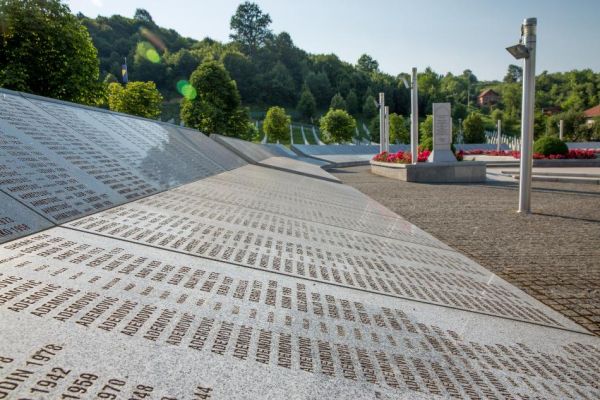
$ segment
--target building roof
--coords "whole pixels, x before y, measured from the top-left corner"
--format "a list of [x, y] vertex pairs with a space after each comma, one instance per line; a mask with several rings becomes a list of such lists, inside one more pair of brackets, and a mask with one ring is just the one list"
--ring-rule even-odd
[[600, 105], [598, 105], [594, 107], [588, 109], [583, 112], [585, 116], [585, 117], [589, 118], [600, 117]]
[[482, 97], [490, 95], [494, 95], [499, 96], [499, 94], [495, 91], [492, 89], [487, 89], [483, 91], [478, 95], [478, 97]]

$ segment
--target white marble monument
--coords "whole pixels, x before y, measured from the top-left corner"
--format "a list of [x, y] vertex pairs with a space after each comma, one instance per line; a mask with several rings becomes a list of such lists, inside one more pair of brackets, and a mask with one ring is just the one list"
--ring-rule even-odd
[[433, 147], [432, 152], [427, 161], [432, 163], [445, 162], [455, 162], [456, 160], [455, 156], [451, 149], [452, 137], [452, 129], [451, 108], [450, 103], [433, 103]]

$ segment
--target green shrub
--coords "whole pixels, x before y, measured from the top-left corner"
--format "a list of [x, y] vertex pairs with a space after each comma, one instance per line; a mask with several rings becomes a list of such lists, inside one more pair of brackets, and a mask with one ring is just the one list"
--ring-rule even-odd
[[545, 156], [559, 154], [564, 155], [568, 154], [568, 148], [565, 142], [554, 136], [543, 136], [534, 142], [534, 153], [544, 154]]
[[427, 150], [431, 151], [433, 148], [433, 141], [432, 137], [424, 137], [419, 143], [419, 147], [420, 147], [422, 151]]

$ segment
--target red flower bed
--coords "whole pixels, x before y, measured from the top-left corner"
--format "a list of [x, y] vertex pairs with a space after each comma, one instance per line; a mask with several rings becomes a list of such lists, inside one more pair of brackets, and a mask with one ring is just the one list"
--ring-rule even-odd
[[[389, 153], [384, 151], [374, 156], [373, 159], [374, 161], [394, 163], [408, 164], [412, 162], [412, 156], [411, 152], [407, 152], [399, 151], [396, 153]], [[418, 153], [418, 162], [426, 162], [430, 154], [430, 150], [425, 150]]]
[[[596, 154], [600, 154], [600, 149], [572, 149], [567, 155], [555, 154], [546, 156], [537, 152], [532, 155], [533, 159], [592, 159], [596, 158]], [[475, 150], [464, 151], [464, 155], [477, 155], [500, 156], [511, 156], [517, 159], [520, 159], [520, 151], [505, 151], [485, 150], [475, 149]]]
[[[574, 149], [569, 151], [567, 155], [557, 154], [545, 156], [539, 153], [534, 153], [532, 159], [592, 159], [596, 158], [596, 154], [600, 154], [600, 149]], [[462, 161], [465, 155], [477, 155], [500, 156], [511, 156], [516, 159], [520, 159], [520, 152], [503, 150], [499, 151], [493, 150], [487, 150], [476, 149], [466, 151], [460, 150], [455, 154], [458, 161]], [[394, 163], [408, 164], [412, 162], [412, 156], [410, 152], [400, 151], [396, 153], [381, 152], [373, 157], [374, 161]], [[418, 162], [426, 162], [431, 152], [428, 150], [419, 151], [418, 158]]]

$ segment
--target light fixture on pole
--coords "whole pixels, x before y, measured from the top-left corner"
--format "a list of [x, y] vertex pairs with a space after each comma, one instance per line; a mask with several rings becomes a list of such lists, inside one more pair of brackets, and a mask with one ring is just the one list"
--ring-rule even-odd
[[537, 18], [526, 18], [521, 27], [521, 37], [520, 42], [516, 45], [508, 47], [507, 51], [517, 59], [523, 59], [524, 63], [522, 105], [521, 128], [521, 144], [520, 163], [519, 186], [519, 207], [518, 212], [527, 214], [531, 212], [531, 187], [533, 134], [535, 91], [535, 73], [536, 39]]
[[[411, 84], [411, 132], [410, 136], [411, 140], [411, 147], [412, 163], [417, 165], [418, 159], [418, 92], [417, 75], [417, 71], [416, 67], [412, 67]], [[407, 85], [406, 81], [404, 85]]]

